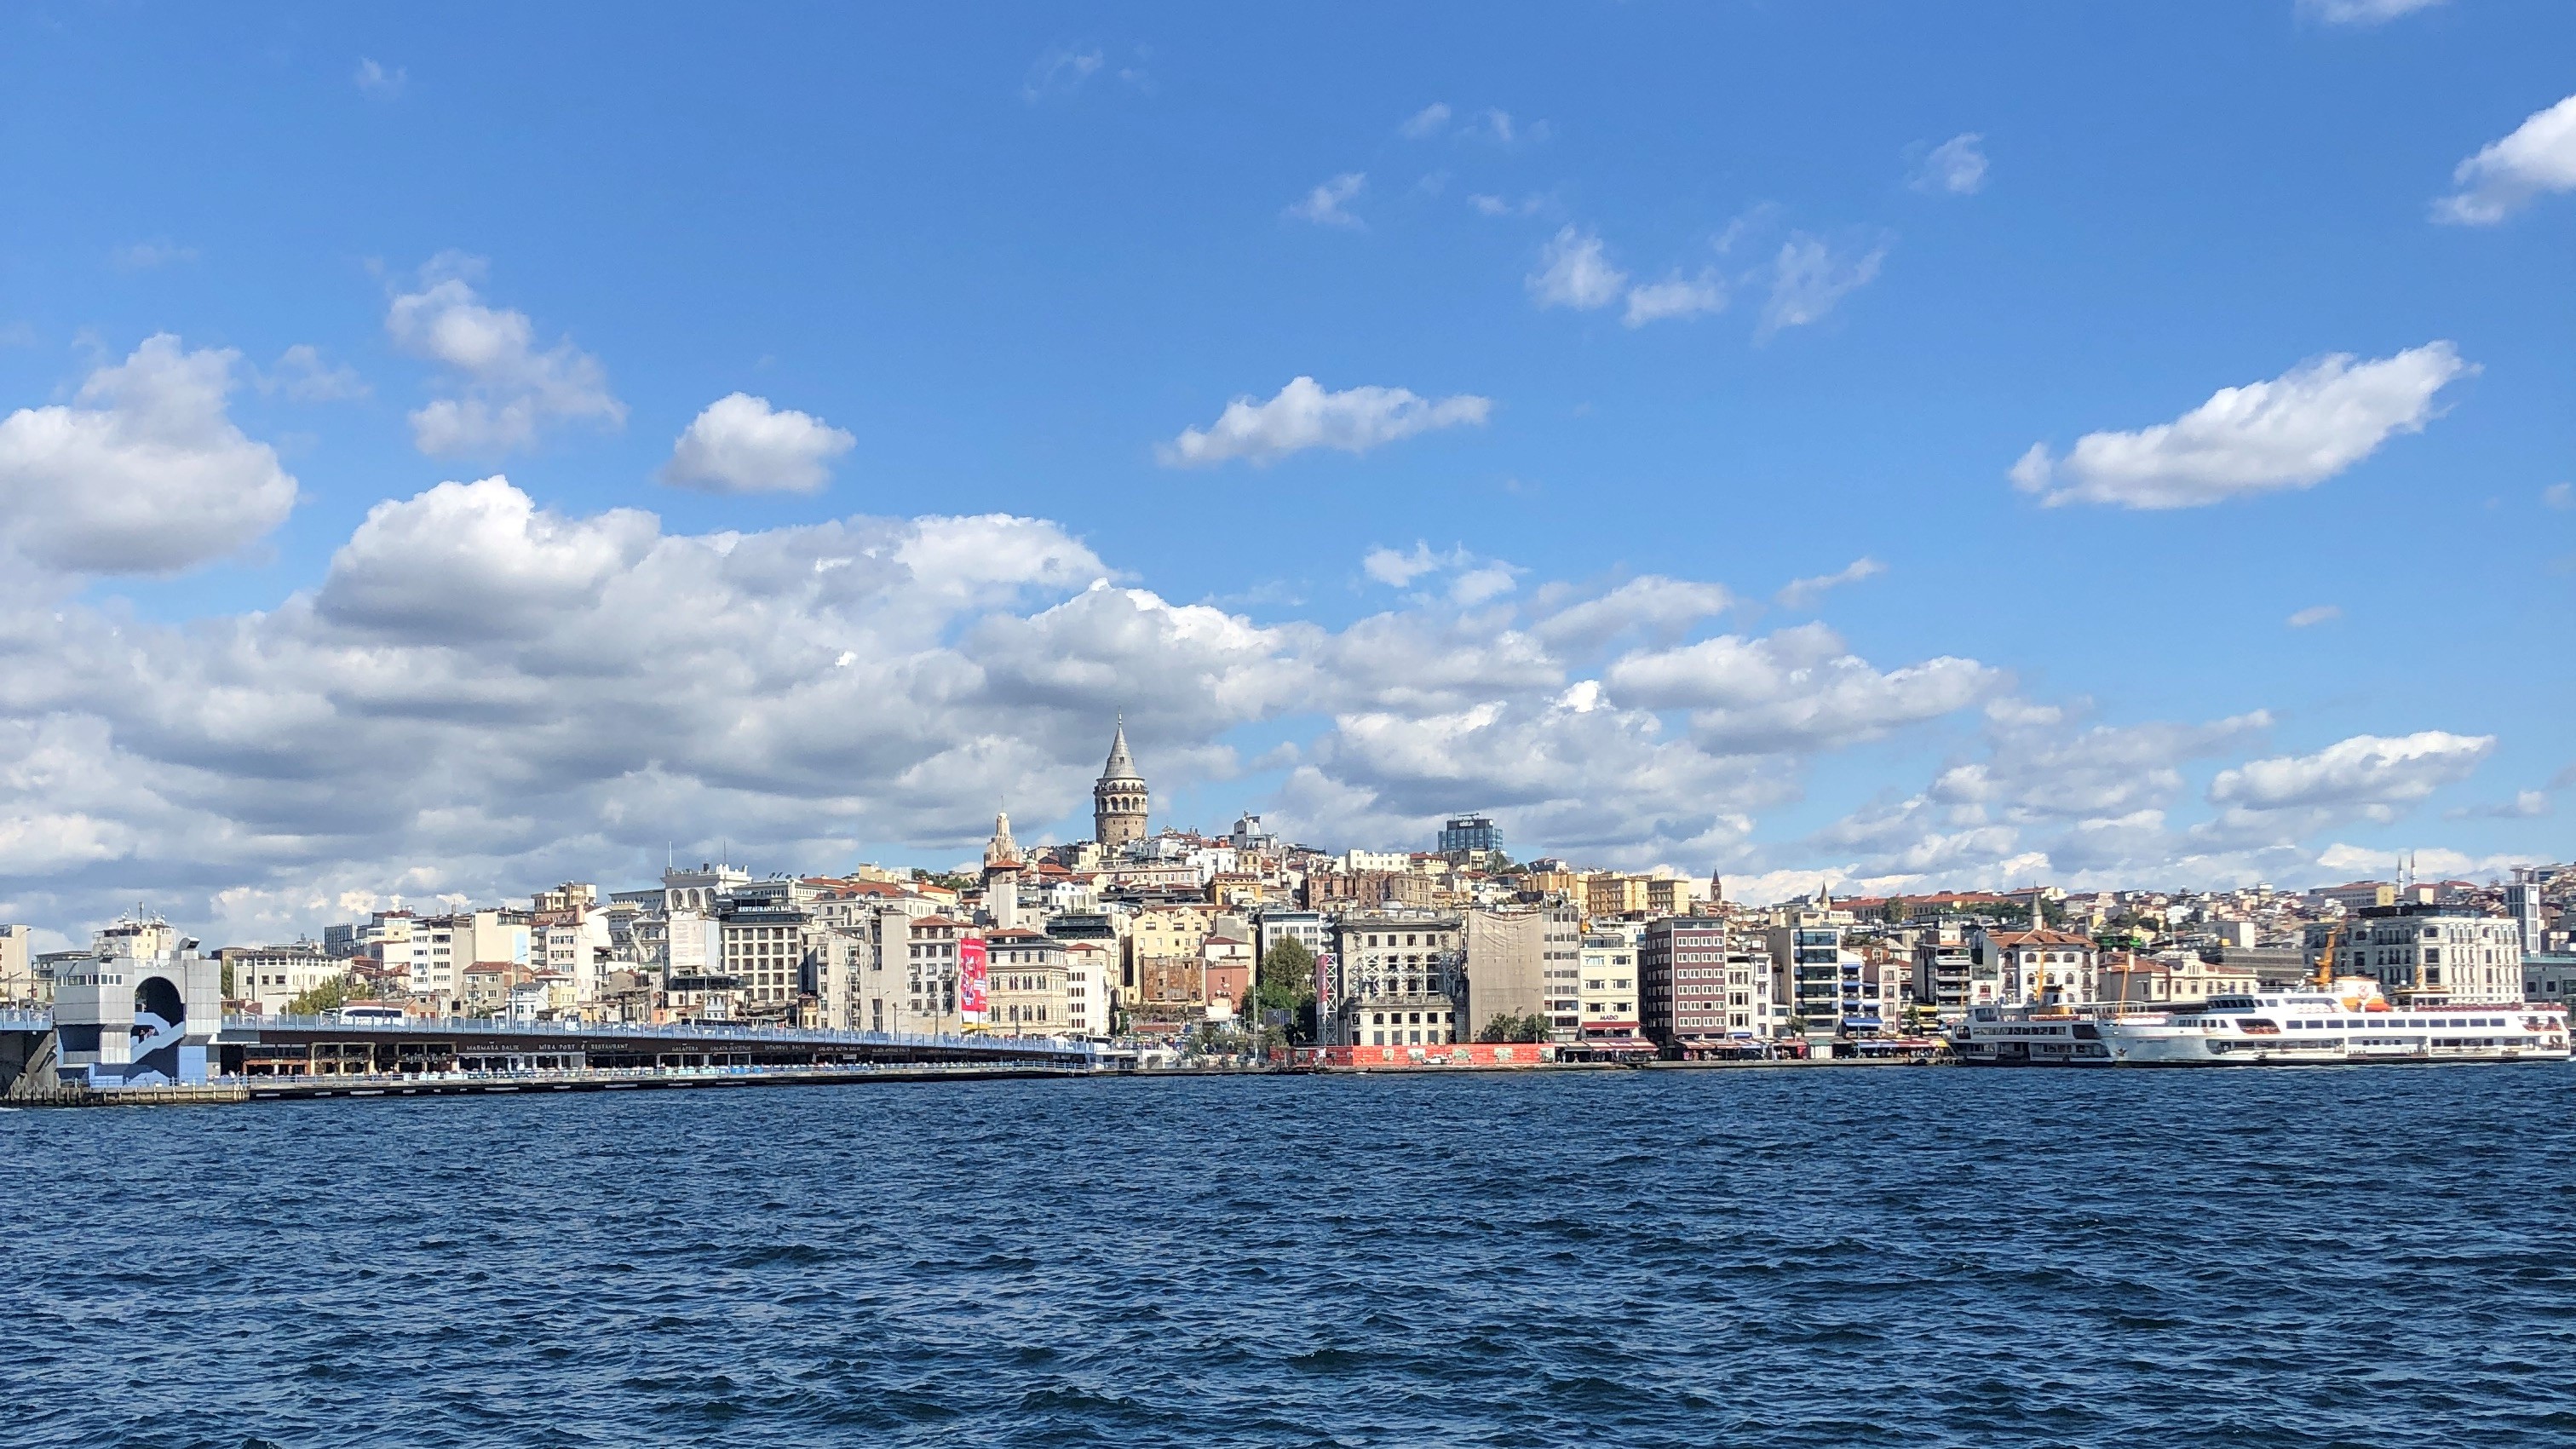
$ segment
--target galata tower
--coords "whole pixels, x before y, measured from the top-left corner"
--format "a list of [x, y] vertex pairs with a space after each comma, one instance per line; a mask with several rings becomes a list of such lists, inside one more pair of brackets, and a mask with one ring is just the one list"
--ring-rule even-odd
[[1134, 764], [1124, 733], [1122, 713], [1103, 772], [1095, 785], [1095, 838], [1102, 847], [1113, 850], [1129, 842], [1143, 839], [1148, 833], [1149, 790]]

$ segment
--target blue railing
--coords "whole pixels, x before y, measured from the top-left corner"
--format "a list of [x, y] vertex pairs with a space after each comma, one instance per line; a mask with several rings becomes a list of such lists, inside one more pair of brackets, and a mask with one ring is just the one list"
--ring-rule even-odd
[[51, 1010], [44, 1008], [0, 1007], [0, 1031], [51, 1031], [53, 1026]]
[[227, 1015], [222, 1023], [226, 1031], [315, 1030], [369, 1034], [542, 1036], [747, 1044], [830, 1044], [883, 1047], [1035, 1051], [1074, 1056], [1088, 1055], [1089, 1047], [1053, 1039], [976, 1035], [921, 1035], [829, 1029], [678, 1023], [667, 1024], [611, 1023], [590, 1024], [474, 1017], [412, 1018], [350, 1022], [322, 1015]]

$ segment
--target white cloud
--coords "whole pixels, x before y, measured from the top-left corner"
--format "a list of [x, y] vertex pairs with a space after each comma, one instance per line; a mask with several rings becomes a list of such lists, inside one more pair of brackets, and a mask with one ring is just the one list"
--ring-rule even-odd
[[774, 409], [767, 399], [734, 392], [706, 407], [678, 438], [671, 458], [661, 471], [661, 480], [672, 485], [722, 493], [818, 492], [828, 484], [830, 462], [849, 451], [855, 444], [854, 436], [802, 411]]
[[2393, 434], [2418, 432], [2434, 413], [2434, 397], [2449, 382], [2475, 371], [2448, 341], [2437, 341], [2386, 358], [2355, 364], [2352, 354], [2335, 354], [2302, 365], [2276, 379], [2223, 389], [2175, 422], [2132, 431], [2085, 434], [2062, 460], [2052, 458], [2045, 444], [2034, 444], [2010, 471], [2017, 488], [2042, 495], [2042, 503], [2091, 502], [2148, 510], [2200, 506], [2248, 494], [2313, 486], [2367, 457]]
[[280, 393], [297, 402], [347, 401], [367, 397], [372, 390], [350, 366], [327, 363], [318, 348], [310, 344], [296, 344], [285, 349], [274, 366], [255, 380], [263, 394]]
[[359, 90], [376, 98], [389, 100], [399, 96], [407, 85], [407, 70], [399, 66], [389, 68], [371, 58], [361, 58], [352, 75], [352, 81]]
[[1090, 77], [1102, 69], [1105, 57], [1098, 46], [1059, 46], [1041, 54], [1031, 65], [1024, 79], [1021, 93], [1025, 103], [1034, 105], [1053, 97], [1070, 95], [1079, 90]]
[[1888, 249], [1882, 244], [1863, 253], [1838, 252], [1823, 240], [1800, 233], [1784, 243], [1774, 262], [1771, 289], [1759, 331], [1766, 337], [1786, 328], [1811, 324], [1828, 315], [1843, 298], [1876, 278]]
[[1401, 552], [1381, 545], [1371, 549], [1362, 559], [1363, 572], [1371, 579], [1398, 588], [1407, 587], [1418, 577], [1467, 565], [1472, 557], [1464, 548], [1455, 548], [1445, 553], [1437, 553], [1429, 549], [1426, 542], [1418, 541], [1410, 552]]
[[1865, 581], [1886, 572], [1886, 566], [1874, 558], [1863, 556], [1831, 574], [1796, 579], [1779, 591], [1774, 600], [1782, 607], [1797, 610], [1810, 609], [1833, 589], [1846, 584]]
[[2453, 180], [2461, 190], [2434, 203], [2435, 220], [2474, 225], [2493, 225], [2538, 196], [2576, 189], [2576, 94], [2528, 117], [2515, 131], [2458, 164]]
[[2209, 838], [2290, 840], [2325, 826], [2359, 820], [2385, 823], [2442, 787], [2466, 778], [2495, 748], [2494, 736], [2464, 736], [2442, 731], [2425, 731], [2401, 737], [2355, 735], [2309, 755], [2260, 759], [2217, 773], [2206, 792], [2209, 803], [2223, 807], [2220, 816], [2197, 832]]
[[2566, 482], [2551, 485], [2543, 490], [2543, 501], [2550, 508], [2563, 511], [2576, 507], [2576, 486]]
[[1526, 277], [1526, 286], [1540, 307], [1564, 306], [1584, 310], [1600, 309], [1618, 298], [1628, 282], [1628, 274], [1609, 262], [1598, 234], [1568, 224], [1542, 249], [1540, 269]]
[[1731, 592], [1722, 585], [1647, 575], [1625, 582], [1604, 595], [1552, 610], [1535, 622], [1532, 632], [1550, 647], [1577, 654], [1589, 653], [1629, 630], [1638, 628], [1650, 634], [1670, 635], [1726, 610], [1736, 602]]
[[38, 565], [71, 573], [167, 574], [236, 552], [283, 522], [297, 500], [297, 485], [269, 446], [246, 438], [225, 411], [237, 352], [209, 349], [188, 352], [174, 335], [147, 338], [123, 363], [98, 369], [84, 382], [73, 404], [21, 409], [0, 421], [0, 519], [6, 519], [6, 546]]
[[178, 263], [195, 261], [199, 254], [194, 247], [181, 246], [164, 238], [121, 246], [110, 253], [110, 263], [119, 270], [130, 271], [148, 270]]
[[1328, 447], [1356, 454], [1419, 433], [1456, 426], [1484, 424], [1491, 410], [1491, 399], [1465, 394], [1430, 400], [1405, 389], [1366, 385], [1328, 393], [1312, 377], [1297, 376], [1265, 403], [1243, 396], [1233, 399], [1210, 429], [1189, 428], [1156, 451], [1165, 467], [1210, 466], [1239, 458], [1263, 465], [1310, 448]]
[[457, 396], [439, 398], [410, 414], [416, 448], [430, 456], [503, 453], [532, 445], [545, 427], [562, 422], [589, 422], [608, 427], [622, 426], [626, 407], [608, 391], [604, 367], [565, 339], [544, 352], [534, 347], [534, 329], [526, 313], [486, 306], [469, 279], [480, 274], [480, 262], [448, 253], [424, 267], [419, 290], [394, 297], [385, 324], [396, 346], [446, 366]]
[[1437, 134], [1445, 127], [1452, 114], [1452, 108], [1444, 102], [1433, 102], [1406, 119], [1398, 128], [1401, 135], [1409, 139], [1424, 139]]
[[2443, 3], [2445, 0], [2298, 0], [2298, 10], [2303, 14], [2326, 23], [2339, 24], [2374, 25]]
[[378, 503], [334, 558], [315, 605], [331, 621], [398, 636], [467, 641], [545, 632], [557, 614], [595, 607], [611, 579], [631, 567], [657, 536], [651, 515], [619, 509], [584, 521], [541, 510], [503, 476], [468, 483], [446, 482], [408, 500]]
[[1602, 683], [1618, 703], [1644, 709], [1689, 709], [1695, 740], [1724, 754], [1823, 748], [1868, 739], [1968, 707], [2001, 685], [1999, 673], [1970, 659], [1943, 657], [1883, 672], [1847, 650], [1839, 636], [1822, 624], [1808, 624], [1756, 640], [1730, 634], [1673, 649], [1634, 651], [1611, 663]]
[[1321, 225], [1359, 228], [1364, 225], [1358, 217], [1347, 210], [1347, 204], [1361, 192], [1366, 182], [1365, 173], [1341, 173], [1313, 188], [1305, 198], [1287, 209], [1287, 216]]
[[1469, 194], [1468, 201], [1471, 207], [1483, 216], [1498, 218], [1533, 217], [1549, 205], [1549, 198], [1539, 194], [1531, 194], [1516, 202], [1491, 194]]
[[1725, 287], [1712, 271], [1704, 271], [1694, 279], [1676, 275], [1659, 282], [1639, 285], [1629, 290], [1623, 323], [1630, 328], [1639, 327], [1653, 321], [1721, 312], [1729, 301]]
[[2302, 629], [2341, 619], [2344, 611], [2339, 605], [2321, 604], [2300, 609], [2289, 615], [2286, 621], [2289, 627]]
[[1983, 188], [1989, 163], [1981, 148], [1982, 137], [1978, 132], [1960, 134], [1934, 147], [1926, 154], [1910, 176], [1908, 185], [1916, 191], [1963, 195], [1975, 194]]

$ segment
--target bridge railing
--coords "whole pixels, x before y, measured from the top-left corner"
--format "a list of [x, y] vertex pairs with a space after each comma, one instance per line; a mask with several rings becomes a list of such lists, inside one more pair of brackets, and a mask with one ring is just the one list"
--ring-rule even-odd
[[830, 1029], [687, 1023], [574, 1023], [475, 1017], [412, 1018], [351, 1022], [324, 1015], [226, 1015], [226, 1030], [325, 1030], [366, 1034], [439, 1035], [502, 1035], [750, 1045], [843, 1045], [906, 1048], [997, 1050], [1088, 1056], [1089, 1046], [1055, 1039], [992, 1035], [926, 1035]]

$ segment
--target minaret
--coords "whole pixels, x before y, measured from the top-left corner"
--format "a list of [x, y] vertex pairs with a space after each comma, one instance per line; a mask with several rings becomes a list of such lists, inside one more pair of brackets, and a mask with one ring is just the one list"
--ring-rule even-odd
[[1095, 786], [1095, 839], [1106, 850], [1114, 851], [1128, 842], [1144, 839], [1148, 831], [1149, 789], [1136, 768], [1124, 734], [1122, 712], [1104, 769]]

